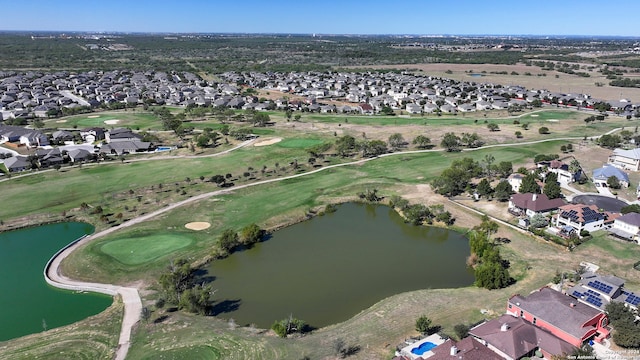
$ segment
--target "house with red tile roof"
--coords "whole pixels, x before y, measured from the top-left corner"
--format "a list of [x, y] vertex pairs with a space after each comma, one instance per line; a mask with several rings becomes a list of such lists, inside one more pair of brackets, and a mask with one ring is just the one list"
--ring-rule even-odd
[[579, 347], [589, 340], [601, 341], [609, 335], [607, 315], [603, 312], [586, 305], [567, 295], [544, 286], [543, 288], [526, 296], [515, 295], [508, 300], [507, 314], [519, 317], [537, 327], [546, 330], [557, 337], [574, 346]]

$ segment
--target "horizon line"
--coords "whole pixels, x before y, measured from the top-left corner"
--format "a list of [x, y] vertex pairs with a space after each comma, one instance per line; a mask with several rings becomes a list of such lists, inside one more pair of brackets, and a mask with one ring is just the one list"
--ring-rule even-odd
[[119, 31], [97, 30], [12, 30], [0, 29], [0, 33], [52, 33], [63, 34], [67, 33], [78, 34], [100, 34], [129, 35], [134, 34], [157, 35], [238, 35], [249, 36], [253, 35], [288, 36], [303, 36], [320, 37], [325, 36], [330, 37], [335, 36], [382, 37], [515, 37], [531, 37], [554, 38], [570, 37], [571, 38], [617, 38], [640, 39], [640, 35], [598, 35], [590, 34], [586, 35], [576, 34], [488, 34], [472, 33], [466, 34], [444, 33], [417, 34], [407, 33], [328, 33], [314, 32], [316, 33], [296, 32], [200, 32], [196, 31], [192, 32], [160, 31]]

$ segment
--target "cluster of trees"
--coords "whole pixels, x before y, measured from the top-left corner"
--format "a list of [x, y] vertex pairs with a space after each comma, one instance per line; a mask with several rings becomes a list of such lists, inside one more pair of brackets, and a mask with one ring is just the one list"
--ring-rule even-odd
[[626, 348], [636, 348], [640, 347], [640, 323], [636, 322], [636, 315], [634, 311], [621, 302], [610, 302], [606, 307], [606, 312], [609, 318], [610, 322], [614, 329], [612, 336], [613, 341], [619, 346]]
[[422, 204], [409, 204], [408, 200], [396, 195], [390, 197], [389, 203], [391, 207], [401, 210], [408, 222], [412, 223], [414, 225], [420, 225], [424, 223], [431, 224], [434, 220], [439, 221], [447, 225], [452, 225], [455, 220], [450, 212], [445, 210], [443, 204], [436, 204], [428, 207]]
[[239, 246], [250, 247], [259, 242], [266, 236], [266, 232], [263, 228], [262, 230], [257, 224], [253, 223], [241, 228], [239, 235], [236, 231], [229, 229], [224, 229], [218, 240], [218, 248], [219, 252], [215, 254], [219, 257], [223, 257], [226, 256]]
[[497, 289], [506, 287], [513, 282], [508, 270], [509, 265], [508, 261], [502, 259], [496, 243], [489, 240], [491, 234], [497, 231], [498, 225], [487, 217], [484, 216], [481, 224], [475, 227], [469, 236], [471, 251], [469, 262], [474, 268], [475, 282], [476, 286], [488, 289]]
[[483, 170], [479, 163], [470, 158], [456, 159], [452, 162], [451, 166], [443, 171], [440, 176], [434, 179], [431, 184], [434, 190], [439, 194], [447, 196], [455, 196], [464, 192], [468, 185], [471, 179], [478, 177], [483, 174]]
[[186, 311], [204, 315], [208, 314], [211, 304], [211, 297], [214, 292], [211, 287], [211, 285], [199, 284], [195, 282], [195, 270], [186, 259], [180, 259], [172, 261], [166, 272], [162, 273], [159, 279], [159, 283], [161, 290], [161, 301], [158, 303], [166, 303], [179, 306], [177, 307]]
[[219, 133], [212, 130], [212, 128], [205, 128], [201, 134], [196, 137], [196, 142], [198, 146], [202, 148], [212, 146], [214, 147], [218, 145], [217, 142], [221, 137]]
[[619, 135], [615, 134], [604, 134], [597, 139], [597, 144], [605, 148], [612, 149], [619, 147], [621, 142], [622, 142], [622, 138]]
[[447, 132], [443, 137], [440, 144], [445, 150], [449, 152], [453, 152], [460, 151], [462, 146], [469, 148], [476, 148], [482, 146], [484, 142], [477, 133], [463, 133], [459, 136], [452, 132]]
[[[335, 143], [335, 148], [338, 155], [345, 157], [353, 155], [356, 152], [361, 151], [363, 157], [371, 157], [378, 156], [387, 152], [387, 143], [381, 140], [371, 140], [363, 139], [362, 141], [358, 141], [352, 136], [346, 135], [337, 139]], [[401, 141], [405, 139], [395, 139], [399, 141], [395, 144], [397, 145]]]

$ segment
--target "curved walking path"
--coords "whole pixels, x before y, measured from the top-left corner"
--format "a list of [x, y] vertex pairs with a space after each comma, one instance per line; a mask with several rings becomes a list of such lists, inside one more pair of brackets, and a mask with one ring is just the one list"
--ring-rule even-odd
[[[230, 193], [236, 190], [307, 176], [331, 169], [341, 167], [361, 164], [381, 158], [401, 155], [445, 151], [445, 149], [430, 149], [424, 150], [407, 151], [383, 154], [379, 156], [346, 163], [331, 165], [308, 172], [236, 186], [231, 189], [224, 189], [201, 194], [169, 205], [144, 215], [137, 217], [119, 225], [82, 238], [66, 247], [54, 255], [45, 268], [45, 279], [52, 286], [64, 289], [79, 291], [89, 291], [107, 294], [113, 296], [120, 295], [124, 305], [124, 313], [115, 360], [125, 360], [130, 345], [130, 339], [133, 326], [140, 320], [142, 308], [141, 300], [137, 288], [127, 287], [110, 284], [105, 284], [77, 281], [64, 276], [60, 271], [60, 263], [75, 250], [81, 246], [99, 238], [150, 219], [184, 205], [214, 196]], [[489, 145], [471, 149], [464, 149], [464, 151], [473, 151], [496, 147], [531, 144], [561, 140], [574, 140], [583, 138], [556, 138], [512, 144], [501, 144]], [[204, 156], [219, 156], [248, 145], [256, 139], [251, 139], [233, 148], [220, 153]], [[454, 203], [477, 213], [477, 211], [455, 202]], [[513, 226], [500, 220], [503, 225]], [[615, 129], [607, 133], [615, 132], [620, 129]]]

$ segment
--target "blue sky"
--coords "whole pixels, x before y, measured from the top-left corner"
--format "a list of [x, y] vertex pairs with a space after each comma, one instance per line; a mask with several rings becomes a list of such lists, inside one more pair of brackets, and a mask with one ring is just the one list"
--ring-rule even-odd
[[422, 0], [326, 0], [322, 1], [300, 0], [186, 0], [178, 1], [156, 0], [109, 0], [105, 1], [83, 0], [0, 0], [0, 30], [102, 31], [115, 32], [186, 32], [344, 34], [473, 34], [590, 35], [640, 36], [640, 27], [634, 19], [640, 12], [640, 0], [581, 0], [542, 1]]

